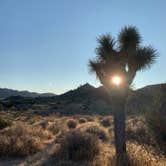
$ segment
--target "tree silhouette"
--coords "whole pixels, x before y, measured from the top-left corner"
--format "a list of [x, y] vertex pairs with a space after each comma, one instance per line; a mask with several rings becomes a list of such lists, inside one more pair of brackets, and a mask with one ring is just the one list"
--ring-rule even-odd
[[[130, 87], [135, 77], [137, 72], [143, 70], [147, 69], [155, 62], [156, 56], [156, 50], [150, 46], [145, 47], [141, 45], [141, 37], [136, 27], [132, 26], [127, 26], [122, 29], [118, 35], [117, 41], [109, 34], [104, 35], [100, 36], [97, 40], [98, 44], [96, 51], [97, 57], [89, 62], [90, 71], [95, 73], [99, 80], [104, 86], [110, 96], [110, 103], [113, 108], [114, 118], [114, 123], [115, 127], [114, 128], [115, 138], [116, 158], [116, 162], [118, 166], [123, 166], [127, 165], [126, 145], [125, 128], [125, 109], [126, 101]], [[120, 80], [114, 80], [118, 78]]]

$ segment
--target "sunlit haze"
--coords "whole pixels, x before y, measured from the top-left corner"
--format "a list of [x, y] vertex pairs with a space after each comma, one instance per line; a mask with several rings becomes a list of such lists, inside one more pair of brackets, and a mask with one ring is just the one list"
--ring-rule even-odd
[[121, 77], [117, 76], [113, 76], [111, 82], [112, 80], [112, 83], [118, 86], [122, 83], [122, 81]]
[[[144, 72], [137, 73], [134, 83], [134, 88], [139, 88], [151, 84], [164, 83], [166, 79], [165, 73], [166, 51], [166, 20], [166, 1], [162, 0], [155, 1], [153, 0], [141, 0], [139, 1], [127, 0], [71, 0], [0, 0], [0, 20], [1, 24], [0, 29], [0, 88], [8, 88], [20, 90], [26, 90], [38, 92], [50, 92], [59, 94], [69, 90], [74, 89], [87, 82], [96, 87], [100, 85], [98, 80], [88, 70], [88, 60], [95, 57], [95, 49], [97, 46], [96, 37], [109, 32], [116, 37], [121, 28], [127, 25], [132, 25], [137, 27], [142, 35], [143, 45], [151, 45], [158, 50], [158, 54], [157, 63], [153, 65], [151, 69]], [[114, 82], [118, 83], [118, 79]]]

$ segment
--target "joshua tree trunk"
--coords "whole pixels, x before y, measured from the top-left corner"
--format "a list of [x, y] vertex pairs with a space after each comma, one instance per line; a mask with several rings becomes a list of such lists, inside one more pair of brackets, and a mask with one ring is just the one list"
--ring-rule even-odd
[[116, 97], [118, 96], [116, 96], [113, 101], [114, 108], [113, 113], [114, 111], [114, 129], [115, 139], [116, 157], [116, 166], [127, 166], [128, 164], [127, 160], [126, 145], [126, 141], [125, 126], [126, 128], [125, 121], [125, 108], [127, 95], [123, 96]]

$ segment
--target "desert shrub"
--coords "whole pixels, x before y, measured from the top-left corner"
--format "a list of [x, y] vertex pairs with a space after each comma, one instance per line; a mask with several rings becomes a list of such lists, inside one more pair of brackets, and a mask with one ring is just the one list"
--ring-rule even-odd
[[85, 132], [86, 132], [93, 135], [97, 136], [100, 140], [104, 141], [108, 141], [109, 137], [108, 132], [106, 131], [107, 130], [102, 127], [97, 125], [90, 125], [92, 126], [87, 126], [85, 130]]
[[87, 133], [75, 131], [67, 133], [66, 134], [63, 139], [62, 139], [60, 143], [61, 143], [61, 147], [59, 153], [59, 154], [62, 159], [74, 161], [81, 161], [83, 160], [88, 161], [93, 160], [95, 156], [99, 153], [100, 148], [99, 147], [99, 143], [97, 138]]
[[43, 121], [38, 124], [44, 129], [48, 129], [47, 128], [49, 124], [50, 123], [46, 120]]
[[100, 121], [100, 122], [104, 127], [108, 127], [111, 126], [111, 122], [110, 118], [105, 118]]
[[40, 139], [34, 137], [30, 137], [26, 135], [23, 135], [19, 137], [17, 137], [13, 135], [14, 136], [7, 137], [9, 136], [0, 136], [0, 141], [1, 139], [0, 146], [0, 156], [27, 156], [25, 155], [33, 154], [37, 152], [42, 149], [42, 144]]
[[73, 119], [69, 119], [68, 121], [67, 119], [67, 124], [68, 128], [73, 129], [71, 128], [76, 128], [77, 124], [77, 121]]
[[33, 124], [41, 120], [41, 117], [39, 116], [32, 116], [31, 118], [31, 115], [28, 119], [28, 123], [31, 124]]
[[7, 128], [5, 127], [11, 126], [12, 123], [10, 123], [12, 122], [8, 120], [1, 117], [0, 118], [0, 129]]
[[147, 112], [145, 115], [148, 128], [157, 140], [158, 142], [162, 141], [166, 143], [166, 108], [166, 92], [165, 94], [166, 88], [164, 87], [162, 87], [160, 92], [158, 95], [158, 92], [154, 98], [154, 105], [152, 110]]
[[150, 112], [146, 114], [146, 118], [149, 130], [150, 130], [157, 140], [161, 140], [165, 142], [166, 142], [166, 117], [161, 116], [157, 111], [152, 111], [150, 114]]
[[54, 121], [50, 122], [49, 127], [48, 125], [47, 130], [51, 131], [54, 135], [60, 134], [61, 132], [65, 132], [69, 129], [66, 123], [65, 124], [66, 118], [57, 118], [59, 119], [54, 119]]
[[54, 134], [55, 134], [59, 133], [62, 127], [62, 126], [59, 125], [59, 123], [55, 123], [57, 122], [53, 123], [48, 127], [48, 130], [52, 132]]
[[142, 145], [141, 145], [134, 143], [128, 143], [127, 146], [127, 151], [129, 163], [132, 166], [162, 166], [166, 165], [166, 160], [164, 156], [154, 152], [153, 149], [147, 148]]
[[90, 122], [93, 122], [94, 120], [95, 119], [91, 116], [86, 116], [86, 120]]
[[41, 150], [44, 146], [44, 141], [49, 139], [53, 136], [47, 131], [43, 130], [39, 128], [35, 128], [28, 125], [18, 124], [16, 124], [6, 130], [4, 130], [2, 134], [0, 136], [0, 156], [24, 156], [28, 155], [33, 154]]
[[87, 119], [83, 118], [79, 118], [79, 123], [86, 123], [87, 121]]
[[156, 144], [155, 142], [156, 142], [150, 133], [148, 132], [144, 117], [140, 116], [141, 117], [133, 117], [129, 119], [128, 120], [126, 124], [126, 136], [127, 140], [134, 141], [136, 141], [140, 143], [141, 144], [143, 144], [152, 145], [152, 146]]
[[14, 125], [8, 129], [4, 131], [3, 135], [4, 134], [8, 136], [11, 136], [16, 135], [14, 136], [18, 137], [22, 135], [28, 135], [34, 137], [32, 136], [37, 137], [38, 137], [42, 139], [50, 139], [52, 135], [46, 130], [43, 130], [43, 129], [24, 124], [20, 123], [19, 123], [15, 125]]

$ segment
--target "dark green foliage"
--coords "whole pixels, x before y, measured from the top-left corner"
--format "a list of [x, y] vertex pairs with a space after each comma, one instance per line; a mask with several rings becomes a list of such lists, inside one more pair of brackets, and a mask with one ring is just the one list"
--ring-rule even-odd
[[125, 26], [120, 32], [118, 38], [118, 42], [120, 49], [127, 49], [131, 47], [135, 47], [140, 44], [141, 40], [141, 37], [139, 33], [137, 28], [133, 26]]
[[[148, 68], [155, 62], [156, 56], [156, 50], [154, 49], [150, 46], [146, 47], [142, 47], [140, 44], [141, 40], [141, 36], [138, 31], [136, 27], [132, 26], [123, 27], [118, 36], [117, 44], [118, 44], [116, 48], [115, 49], [116, 42], [112, 36], [108, 34], [101, 36], [97, 40], [99, 44], [97, 48], [97, 53], [96, 51], [97, 57], [94, 59], [89, 61], [89, 63], [90, 71], [95, 73], [97, 77], [103, 85], [107, 87], [107, 89], [110, 85], [110, 77], [114, 75], [115, 74], [119, 74], [123, 76], [126, 80], [127, 85], [130, 86], [137, 72], [137, 71], [142, 70]], [[127, 69], [126, 71], [126, 67], [127, 65]]]
[[135, 58], [135, 67], [136, 65], [137, 70], [142, 70], [148, 68], [155, 62], [156, 56], [156, 50], [150, 46], [148, 47], [141, 47], [137, 49], [137, 56]]

